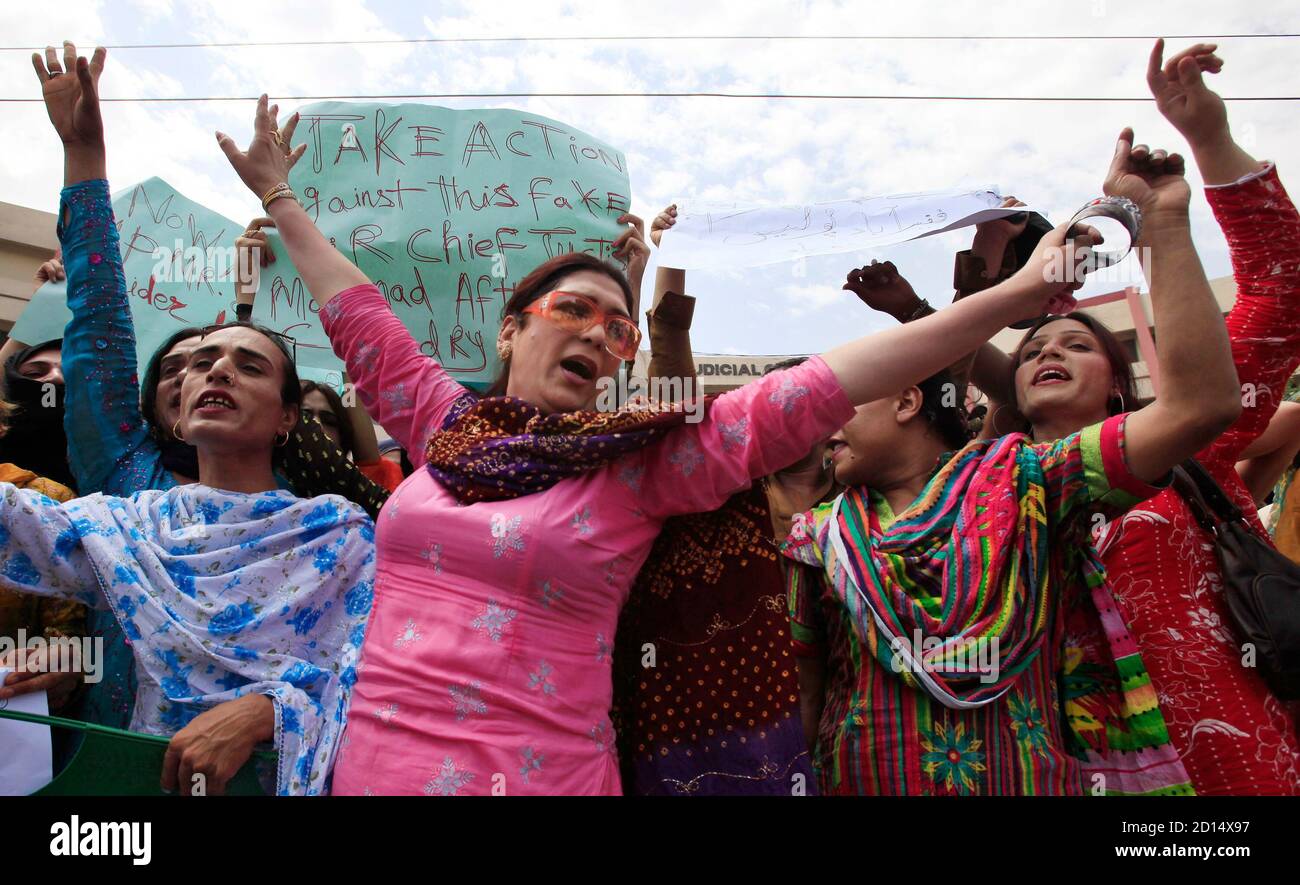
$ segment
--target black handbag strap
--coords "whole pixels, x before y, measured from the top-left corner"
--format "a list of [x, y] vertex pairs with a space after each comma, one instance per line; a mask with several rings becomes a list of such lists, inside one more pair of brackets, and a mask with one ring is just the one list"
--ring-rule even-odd
[[1186, 502], [1197, 521], [1205, 530], [1217, 534], [1219, 525], [1245, 520], [1242, 511], [1235, 505], [1208, 471], [1194, 459], [1189, 459], [1172, 471], [1174, 488]]

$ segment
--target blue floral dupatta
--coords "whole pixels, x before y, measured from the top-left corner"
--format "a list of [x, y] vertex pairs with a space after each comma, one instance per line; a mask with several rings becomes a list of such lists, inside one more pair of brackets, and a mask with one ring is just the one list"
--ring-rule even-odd
[[170, 736], [211, 707], [253, 692], [271, 696], [276, 708], [277, 794], [324, 794], [356, 677], [355, 667], [374, 593], [374, 524], [360, 508], [335, 495], [300, 500], [284, 490], [245, 495], [196, 485], [141, 492], [127, 499], [94, 495], [59, 504], [39, 494], [0, 483], [0, 584], [22, 592], [75, 598], [99, 608], [111, 607], [134, 651], [140, 682], [131, 729]]

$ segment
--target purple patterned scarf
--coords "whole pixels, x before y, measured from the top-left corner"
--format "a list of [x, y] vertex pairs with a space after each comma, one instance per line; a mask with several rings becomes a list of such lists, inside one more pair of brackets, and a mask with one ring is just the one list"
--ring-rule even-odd
[[510, 396], [478, 398], [468, 394], [453, 405], [441, 429], [430, 437], [425, 452], [430, 473], [463, 504], [512, 498], [544, 490], [565, 479], [602, 466], [662, 438], [669, 430], [682, 425], [689, 413], [681, 404], [611, 412], [583, 411], [543, 414], [537, 406]]

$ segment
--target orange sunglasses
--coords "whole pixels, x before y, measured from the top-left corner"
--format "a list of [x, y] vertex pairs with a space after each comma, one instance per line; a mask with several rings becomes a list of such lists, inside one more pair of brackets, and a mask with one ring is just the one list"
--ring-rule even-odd
[[522, 312], [535, 314], [564, 330], [577, 334], [583, 333], [595, 326], [601, 325], [605, 333], [605, 347], [609, 353], [624, 360], [635, 360], [641, 337], [640, 329], [626, 316], [603, 311], [596, 302], [586, 296], [556, 290], [543, 296], [525, 308]]

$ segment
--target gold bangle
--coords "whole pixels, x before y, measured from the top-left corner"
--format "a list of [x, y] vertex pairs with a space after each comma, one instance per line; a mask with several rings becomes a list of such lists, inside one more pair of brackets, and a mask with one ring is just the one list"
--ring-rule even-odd
[[285, 191], [290, 189], [289, 185], [285, 182], [279, 182], [271, 188], [262, 196], [261, 200], [264, 206], [276, 193]]
[[263, 203], [264, 211], [269, 211], [269, 205], [276, 200], [283, 197], [293, 198], [297, 202], [296, 194], [286, 186], [285, 188], [277, 191], [269, 195]]

